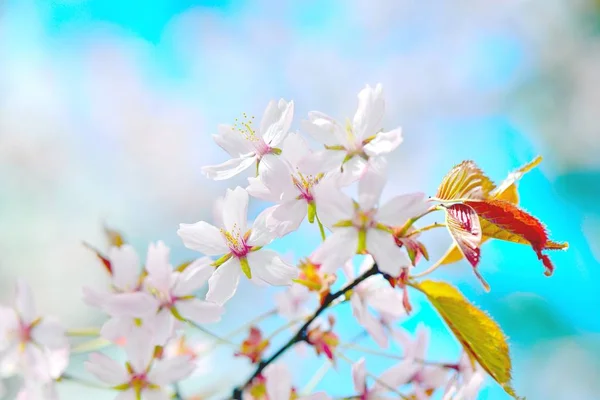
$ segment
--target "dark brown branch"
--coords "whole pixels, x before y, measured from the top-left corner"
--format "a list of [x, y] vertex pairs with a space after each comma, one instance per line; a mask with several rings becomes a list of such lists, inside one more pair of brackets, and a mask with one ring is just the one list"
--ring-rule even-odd
[[362, 282], [368, 278], [379, 273], [376, 263], [370, 269], [366, 271], [349, 284], [335, 293], [331, 293], [326, 296], [322, 304], [286, 343], [277, 351], [267, 359], [260, 362], [257, 368], [250, 378], [241, 386], [234, 389], [232, 396], [232, 400], [241, 400], [243, 390], [248, 387], [257, 376], [261, 375], [264, 369], [297, 343], [307, 340], [307, 332], [309, 327], [317, 317], [321, 314], [337, 299], [353, 289]]

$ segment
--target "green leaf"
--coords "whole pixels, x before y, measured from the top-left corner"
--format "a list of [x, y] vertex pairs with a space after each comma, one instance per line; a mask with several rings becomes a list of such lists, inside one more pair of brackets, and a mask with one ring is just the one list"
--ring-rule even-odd
[[427, 280], [419, 283], [412, 283], [411, 286], [424, 293], [445, 321], [472, 360], [478, 362], [504, 389], [511, 396], [518, 398], [511, 385], [511, 360], [506, 337], [497, 323], [483, 311], [476, 307], [467, 300], [458, 289], [447, 283]]

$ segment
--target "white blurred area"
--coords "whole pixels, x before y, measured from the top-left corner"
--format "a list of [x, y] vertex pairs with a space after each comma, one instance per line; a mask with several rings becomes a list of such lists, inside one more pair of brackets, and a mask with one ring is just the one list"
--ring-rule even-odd
[[[548, 161], [541, 170], [550, 175], [573, 168], [598, 168], [600, 149], [600, 39], [587, 24], [594, 4], [580, 0], [508, 0], [497, 2], [457, 1], [367, 0], [331, 2], [275, 2], [264, 0], [223, 10], [194, 5], [172, 16], [161, 32], [159, 41], [150, 41], [119, 25], [85, 16], [51, 35], [47, 32], [48, 7], [28, 2], [6, 2], [0, 16], [0, 302], [11, 298], [15, 277], [24, 277], [33, 288], [41, 311], [60, 317], [68, 327], [98, 325], [101, 317], [81, 302], [81, 286], [97, 284], [106, 278], [104, 271], [82, 240], [104, 249], [103, 223], [123, 231], [143, 254], [147, 242], [163, 238], [180, 260], [188, 256], [175, 233], [179, 223], [211, 218], [212, 203], [225, 187], [245, 184], [245, 176], [228, 183], [210, 182], [200, 174], [200, 166], [224, 161], [227, 155], [210, 139], [218, 123], [230, 123], [244, 111], [259, 117], [271, 97], [296, 100], [295, 129], [309, 110], [320, 110], [342, 120], [355, 112], [357, 92], [366, 84], [383, 83], [387, 104], [385, 127], [403, 126], [405, 140], [392, 161], [392, 191], [422, 190], [431, 193], [444, 172], [473, 147], [487, 164], [504, 172], [516, 166], [511, 160], [521, 150], [506, 145], [503, 135], [469, 134], [446, 128], [445, 124], [504, 115]], [[547, 376], [560, 375], [567, 356], [587, 362], [577, 349], [567, 347], [556, 354], [558, 372], [550, 368]], [[69, 7], [78, 2], [54, 1], [56, 7]]]

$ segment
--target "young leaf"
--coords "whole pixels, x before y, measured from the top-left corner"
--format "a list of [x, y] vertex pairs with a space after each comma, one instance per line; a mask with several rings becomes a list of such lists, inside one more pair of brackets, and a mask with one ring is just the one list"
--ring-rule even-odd
[[126, 243], [124, 237], [121, 232], [118, 231], [108, 227], [105, 224], [104, 228], [104, 232], [108, 240], [110, 246], [120, 247], [121, 246]]
[[485, 288], [489, 292], [489, 286], [477, 270], [477, 266], [480, 260], [480, 246], [482, 238], [482, 232], [478, 216], [474, 209], [467, 205], [459, 203], [446, 207], [446, 225], [457, 246], [460, 251], [473, 267], [474, 272]]
[[411, 284], [415, 288], [425, 294], [439, 313], [471, 358], [479, 363], [504, 389], [510, 396], [517, 397], [511, 385], [511, 360], [506, 338], [498, 324], [483, 311], [473, 305], [451, 284], [427, 280], [422, 282]]
[[545, 273], [548, 277], [553, 273], [554, 267], [551, 261], [547, 255], [543, 254], [543, 250], [548, 250], [567, 249], [568, 243], [559, 243], [549, 240], [547, 231], [544, 226], [539, 220], [510, 202], [499, 200], [488, 200], [486, 201], [466, 201], [465, 204], [473, 208], [479, 216], [481, 220], [486, 220], [482, 225], [485, 230], [484, 234], [489, 237], [524, 244], [529, 244], [542, 262], [546, 269]]
[[435, 199], [443, 201], [454, 201], [468, 199], [484, 199], [489, 195], [490, 191], [494, 189], [495, 185], [493, 183], [473, 161], [467, 160], [455, 166], [444, 178], [438, 189]]
[[[514, 204], [518, 204], [519, 198], [517, 188], [517, 182], [521, 179], [523, 175], [537, 166], [542, 160], [542, 156], [537, 156], [533, 160], [512, 172], [507, 177], [500, 185], [490, 191], [488, 198], [498, 200], [504, 200]], [[443, 265], [454, 263], [461, 260], [463, 258], [462, 254], [456, 244], [454, 242], [444, 256], [440, 264]], [[491, 237], [499, 238], [494, 236], [494, 228], [489, 226], [485, 220], [480, 220], [482, 228], [482, 237], [481, 245]]]

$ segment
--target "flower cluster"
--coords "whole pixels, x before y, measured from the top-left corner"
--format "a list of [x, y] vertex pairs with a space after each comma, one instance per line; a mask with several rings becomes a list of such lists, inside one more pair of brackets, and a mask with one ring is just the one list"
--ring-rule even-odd
[[[108, 231], [111, 245], [106, 254], [96, 251], [109, 275], [109, 285], [83, 288], [84, 302], [105, 314], [107, 319], [97, 332], [102, 344], [120, 347], [125, 358], [116, 359], [97, 351], [89, 355], [84, 367], [108, 389], [116, 391], [118, 400], [195, 399], [206, 395], [182, 396], [179, 382], [214, 368], [205, 357], [219, 345], [227, 344], [255, 370], [245, 381], [237, 375], [230, 398], [252, 400], [330, 399], [327, 393], [313, 391], [314, 382], [323, 378], [317, 374], [303, 390], [295, 386], [290, 371], [279, 357], [302, 344], [334, 366], [341, 360], [350, 362], [354, 387], [347, 397], [368, 400], [391, 397], [424, 400], [434, 395], [445, 400], [475, 400], [487, 372], [510, 396], [517, 397], [511, 385], [511, 363], [506, 339], [497, 324], [448, 283], [421, 279], [439, 267], [465, 258], [487, 289], [478, 267], [483, 241], [493, 238], [530, 245], [550, 275], [554, 267], [544, 251], [566, 248], [566, 244], [551, 241], [542, 223], [518, 207], [517, 181], [539, 162], [538, 158], [511, 174], [496, 187], [471, 160], [452, 168], [432, 198], [422, 193], [400, 194], [381, 201], [387, 178], [387, 156], [403, 142], [401, 129], [382, 129], [385, 106], [381, 85], [365, 87], [358, 95], [358, 107], [352, 119], [343, 124], [322, 112], [310, 112], [299, 133], [292, 130], [295, 103], [282, 100], [269, 102], [258, 126], [246, 114], [232, 126], [221, 124], [213, 140], [232, 157], [222, 164], [202, 168], [206, 176], [219, 181], [231, 178], [255, 166], [247, 186], [230, 189], [217, 202], [214, 222], [181, 223], [177, 233], [186, 247], [204, 255], [200, 258], [174, 267], [170, 262], [170, 249], [162, 242], [150, 244], [144, 263], [118, 232]], [[17, 374], [24, 379], [19, 399], [56, 398], [55, 381], [70, 378], [65, 372], [69, 345], [64, 331], [53, 320], [36, 314], [28, 287], [19, 282], [13, 308], [0, 308], [0, 378]], [[410, 315], [415, 316], [408, 292], [420, 291], [441, 316], [466, 352], [457, 362], [428, 361], [429, 330], [420, 325], [415, 337], [397, 325]], [[286, 287], [274, 295], [275, 308], [222, 337], [204, 327], [221, 319], [225, 303], [234, 297], [241, 280], [264, 286]], [[297, 231], [306, 219], [323, 241], [294, 265], [269, 247], [274, 241]], [[454, 242], [446, 254], [424, 272], [414, 272], [430, 255], [421, 239], [425, 231], [446, 226]], [[347, 302], [362, 333], [351, 341], [342, 340], [332, 308]], [[394, 360], [382, 374], [373, 375], [366, 369], [366, 359], [350, 360], [345, 350], [364, 351]], [[417, 228], [416, 222], [436, 211], [443, 211], [446, 221]], [[194, 343], [185, 328], [194, 328], [216, 340], [212, 344]], [[251, 197], [270, 204], [250, 222], [248, 217]], [[269, 333], [259, 323], [275, 315], [283, 318], [285, 324]], [[274, 337], [286, 331], [291, 336], [276, 349]], [[363, 347], [358, 341], [369, 339], [379, 348]], [[248, 334], [244, 340], [236, 340], [240, 333]]]

